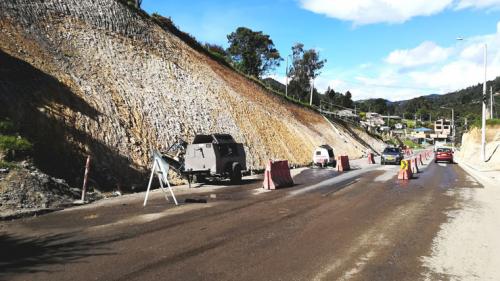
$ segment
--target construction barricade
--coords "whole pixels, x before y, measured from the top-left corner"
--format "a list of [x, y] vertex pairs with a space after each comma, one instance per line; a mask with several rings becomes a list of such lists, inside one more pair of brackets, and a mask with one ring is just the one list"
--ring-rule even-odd
[[419, 173], [418, 163], [417, 162], [417, 158], [415, 157], [410, 160], [411, 162], [411, 169], [413, 174]]
[[348, 156], [338, 156], [337, 159], [337, 171], [341, 172], [345, 171], [349, 171], [350, 169], [349, 159]]
[[375, 164], [374, 154], [372, 153], [368, 153], [368, 164]]
[[284, 187], [292, 186], [294, 183], [290, 173], [290, 171], [287, 160], [277, 161], [272, 161], [270, 159], [266, 166], [263, 185], [263, 189], [270, 189], [268, 190], [276, 189]]
[[413, 174], [411, 168], [411, 160], [402, 160], [400, 166], [400, 170], [398, 175], [398, 179], [401, 180], [408, 180], [412, 178]]

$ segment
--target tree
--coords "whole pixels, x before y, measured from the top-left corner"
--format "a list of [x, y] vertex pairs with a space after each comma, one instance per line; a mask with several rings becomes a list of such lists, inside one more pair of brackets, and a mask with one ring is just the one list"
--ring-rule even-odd
[[330, 108], [333, 109], [338, 109], [343, 107], [350, 108], [354, 108], [354, 103], [352, 100], [352, 94], [348, 91], [344, 94], [336, 92], [332, 89], [328, 87], [323, 96], [323, 99], [327, 102], [331, 104]]
[[348, 91], [347, 91], [344, 96], [344, 97], [343, 101], [342, 106], [349, 108], [353, 108], [354, 107], [352, 99], [352, 94]]
[[240, 27], [235, 31], [227, 36], [230, 45], [227, 51], [236, 65], [242, 72], [255, 77], [260, 77], [279, 65], [282, 59], [280, 55], [269, 35], [264, 34], [260, 31], [256, 32], [244, 27]]
[[289, 75], [292, 77], [289, 87], [289, 92], [290, 92], [300, 99], [307, 97], [310, 93], [311, 87], [310, 80], [315, 78], [321, 74], [320, 69], [324, 67], [326, 60], [319, 60], [319, 54], [315, 49], [304, 50], [304, 45], [301, 43], [297, 43], [292, 48], [292, 65], [289, 71]]

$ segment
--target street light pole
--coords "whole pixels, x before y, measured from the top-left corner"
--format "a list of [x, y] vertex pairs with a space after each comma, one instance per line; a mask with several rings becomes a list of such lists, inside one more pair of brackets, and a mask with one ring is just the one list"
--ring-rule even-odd
[[[455, 145], [455, 140], [456, 134], [454, 118], [454, 108], [450, 108], [442, 106], [440, 107], [443, 109], [451, 109], [452, 113], [452, 118], [451, 123], [452, 129], [451, 134], [452, 132], [452, 146], [454, 149]], [[444, 127], [444, 122], [443, 125]]]
[[487, 99], [486, 94], [487, 84], [486, 86], [487, 80], [487, 44], [484, 44], [484, 80], [483, 89], [482, 110], [482, 125], [481, 146], [481, 158], [483, 162], [486, 160], [485, 146], [486, 144], [486, 101]]
[[455, 142], [456, 134], [454, 118], [454, 108], [451, 108], [452, 112], [452, 131], [453, 129], [452, 134], [453, 134], [452, 137], [452, 146], [454, 149], [455, 145]]

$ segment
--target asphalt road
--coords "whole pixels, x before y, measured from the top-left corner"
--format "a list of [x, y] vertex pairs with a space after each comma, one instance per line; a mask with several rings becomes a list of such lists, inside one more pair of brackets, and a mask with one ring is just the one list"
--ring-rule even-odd
[[[185, 204], [179, 207], [167, 204], [160, 193], [154, 194], [148, 206], [143, 208], [140, 196], [114, 200], [112, 204], [103, 204], [61, 211], [39, 217], [0, 223], [0, 280], [274, 280], [419, 280], [426, 273], [419, 257], [430, 254], [432, 240], [446, 219], [445, 211], [455, 208], [457, 199], [446, 192], [450, 189], [474, 185], [458, 165], [430, 163], [418, 178], [405, 183], [396, 180], [397, 166], [375, 167], [339, 174], [332, 170], [308, 169], [294, 178], [296, 186], [271, 192], [258, 192], [261, 182], [249, 180], [242, 186], [223, 188], [211, 193], [181, 196], [180, 201], [187, 197], [207, 199], [207, 203]], [[446, 276], [432, 276], [436, 279], [446, 279]]]

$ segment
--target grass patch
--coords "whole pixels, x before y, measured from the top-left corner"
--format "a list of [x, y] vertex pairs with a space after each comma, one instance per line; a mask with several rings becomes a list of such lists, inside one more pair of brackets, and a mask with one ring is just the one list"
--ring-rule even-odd
[[11, 169], [15, 169], [19, 167], [18, 165], [12, 162], [9, 162], [0, 160], [0, 169], [7, 169], [5, 168]]
[[0, 150], [7, 151], [12, 151], [27, 152], [31, 150], [33, 146], [27, 139], [20, 137], [8, 135], [0, 135]]
[[[496, 119], [487, 119], [486, 121], [486, 125], [489, 126], [496, 126], [500, 125], [500, 119], [498, 118], [494, 118]], [[480, 118], [477, 118], [471, 125], [471, 127], [480, 128], [482, 127], [482, 122]]]
[[407, 139], [406, 139], [402, 141], [404, 145], [412, 149], [419, 148], [421, 148], [421, 144], [420, 146], [419, 144]]

